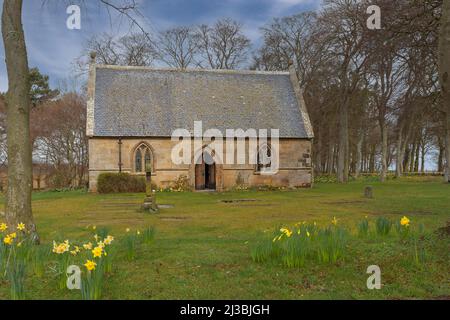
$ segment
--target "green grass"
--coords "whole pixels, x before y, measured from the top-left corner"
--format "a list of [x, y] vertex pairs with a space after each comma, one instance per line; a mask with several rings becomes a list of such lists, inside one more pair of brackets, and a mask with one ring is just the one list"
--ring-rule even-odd
[[[450, 238], [437, 238], [435, 231], [450, 220], [450, 186], [441, 183], [438, 178], [427, 180], [411, 179], [389, 181], [385, 184], [370, 182], [374, 189], [374, 199], [364, 199], [363, 194], [364, 182], [353, 182], [346, 185], [330, 184], [318, 184], [312, 189], [292, 191], [205, 193], [157, 193], [158, 204], [171, 204], [173, 208], [164, 209], [157, 215], [146, 215], [138, 210], [143, 194], [97, 195], [78, 191], [56, 193], [46, 192], [33, 194], [33, 209], [43, 246], [51, 247], [53, 239], [85, 239], [92, 232], [87, 230], [87, 226], [107, 227], [119, 242], [125, 235], [125, 228], [144, 231], [149, 226], [156, 227], [155, 239], [150, 245], [137, 248], [135, 260], [127, 261], [125, 247], [121, 245], [114, 262], [112, 275], [104, 279], [103, 299], [367, 299], [400, 298], [437, 298], [450, 296], [448, 273], [450, 269]], [[328, 226], [335, 216], [339, 225], [347, 227], [354, 235], [347, 245], [344, 259], [330, 265], [309, 263], [302, 268], [287, 268], [280, 262], [257, 263], [252, 261], [250, 250], [251, 246], [277, 227], [283, 225], [292, 225], [300, 221], [315, 222], [321, 226]], [[415, 243], [398, 237], [394, 229], [386, 236], [377, 236], [375, 230], [375, 220], [381, 216], [397, 221], [405, 215], [410, 218], [412, 226], [424, 225], [426, 235], [416, 244], [426, 251], [426, 260], [420, 264], [414, 263]], [[47, 270], [42, 278], [32, 277], [25, 282], [25, 297], [33, 299], [80, 299], [80, 292], [58, 289], [58, 280]], [[382, 289], [370, 291], [366, 288], [367, 267], [374, 264], [379, 265], [382, 273]], [[358, 225], [367, 215], [370, 225], [369, 237], [358, 237]], [[9, 284], [0, 278], [0, 299], [9, 299]], [[253, 199], [258, 201], [225, 203], [220, 200]]]

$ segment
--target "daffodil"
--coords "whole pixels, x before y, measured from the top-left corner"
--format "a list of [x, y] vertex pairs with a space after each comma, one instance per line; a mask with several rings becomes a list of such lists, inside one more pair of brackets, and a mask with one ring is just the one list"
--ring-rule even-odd
[[114, 237], [109, 235], [104, 239], [103, 243], [104, 242], [106, 245], [110, 245], [114, 239]]
[[94, 258], [101, 258], [101, 257], [103, 253], [103, 248], [98, 246], [99, 247], [95, 247], [92, 251]]
[[287, 236], [287, 237], [291, 237], [292, 235], [292, 231], [288, 230], [290, 229], [285, 228], [281, 228], [280, 231], [281, 232]]
[[400, 221], [400, 223], [402, 226], [409, 227], [410, 221], [405, 215]]
[[17, 229], [20, 231], [24, 231], [25, 229], [25, 224], [24, 223], [20, 223], [17, 225]]
[[0, 226], [0, 232], [3, 232], [7, 230], [8, 228], [8, 227], [5, 223], [1, 223]]
[[11, 245], [13, 241], [13, 238], [9, 237], [11, 236], [6, 236], [3, 240], [3, 242], [7, 245]]
[[126, 228], [126, 231], [127, 233], [130, 232], [130, 228]]
[[92, 250], [93, 246], [91, 242], [88, 243], [83, 245], [83, 248], [86, 250]]
[[333, 217], [332, 224], [336, 226], [338, 222], [338, 219], [335, 217]]
[[92, 271], [95, 270], [95, 269], [97, 265], [94, 261], [88, 260], [87, 261], [84, 265], [88, 271]]
[[97, 246], [102, 248], [102, 250], [105, 246], [105, 243], [103, 241], [99, 241], [97, 244]]
[[141, 234], [139, 230], [137, 230], [137, 235], [140, 235]]
[[310, 235], [309, 231], [306, 231], [307, 237], [310, 237]]
[[92, 228], [92, 230], [96, 230], [97, 227], [94, 225]]
[[57, 244], [54, 240], [53, 245], [53, 252], [57, 254], [64, 254], [64, 253], [69, 251], [70, 249], [70, 244], [68, 240], [65, 240], [63, 243]]

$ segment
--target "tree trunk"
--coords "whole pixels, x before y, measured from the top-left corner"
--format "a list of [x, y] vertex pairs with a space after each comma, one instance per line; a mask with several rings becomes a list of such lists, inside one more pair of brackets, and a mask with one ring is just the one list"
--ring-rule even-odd
[[443, 172], [443, 168], [444, 162], [443, 162], [445, 150], [444, 145], [441, 138], [438, 138], [439, 152], [438, 160], [437, 165], [437, 171], [439, 172]]
[[339, 120], [339, 143], [338, 158], [337, 179], [339, 183], [344, 183], [348, 182], [348, 154], [349, 150], [348, 129], [348, 106], [347, 101], [349, 100], [345, 97], [340, 109]]
[[388, 158], [387, 160], [388, 154], [388, 129], [384, 119], [380, 121], [381, 137], [382, 143], [381, 162], [381, 166], [380, 181], [385, 183], [386, 179], [388, 166], [387, 164]]
[[355, 178], [358, 178], [360, 174], [362, 166], [362, 147], [364, 139], [364, 135], [361, 131], [359, 134], [358, 141], [356, 147], [356, 154], [355, 173]]
[[417, 143], [416, 149], [415, 160], [414, 172], [419, 172], [419, 168], [420, 154], [420, 150], [421, 144], [419, 143], [421, 142]]
[[421, 172], [424, 173], [425, 171], [425, 159], [426, 153], [425, 149], [425, 144], [422, 144], [421, 151]]
[[376, 145], [374, 144], [373, 143], [370, 151], [369, 160], [369, 171], [370, 173], [374, 173], [375, 171], [375, 159]]
[[31, 202], [32, 184], [32, 151], [30, 137], [29, 119], [30, 111], [30, 91], [28, 61], [21, 16], [22, 10], [22, 0], [4, 0], [2, 16], [2, 30], [8, 79], [8, 90], [6, 98], [7, 106], [6, 110], [7, 122], [8, 180], [8, 186], [6, 196], [6, 218], [13, 231], [19, 222], [25, 223], [32, 237], [33, 241], [38, 242], [39, 240], [32, 214]]
[[443, 109], [446, 114], [445, 124], [446, 123], [445, 147], [446, 151], [446, 173], [445, 177], [447, 182], [450, 183], [450, 78], [449, 80], [450, 74], [450, 1], [444, 1], [442, 6], [441, 27], [439, 39], [439, 69], [440, 81], [442, 92], [442, 99]]
[[404, 154], [402, 146], [403, 144], [402, 140], [403, 130], [403, 126], [401, 126], [399, 130], [398, 136], [397, 139], [397, 145], [396, 164], [396, 177], [398, 178], [402, 176], [403, 168], [403, 162]]
[[415, 162], [415, 153], [416, 147], [417, 147], [415, 142], [414, 142], [410, 151], [410, 157], [409, 172], [414, 172]]

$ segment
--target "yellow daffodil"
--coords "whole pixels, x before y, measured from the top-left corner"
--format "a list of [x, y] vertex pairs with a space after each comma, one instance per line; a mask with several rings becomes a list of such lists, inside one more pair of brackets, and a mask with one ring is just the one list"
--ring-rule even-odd
[[110, 245], [114, 239], [114, 237], [109, 235], [104, 239], [103, 243], [104, 242], [106, 245]]
[[94, 258], [101, 258], [101, 257], [103, 253], [103, 248], [98, 246], [99, 247], [95, 247], [92, 251]]
[[400, 224], [403, 226], [408, 227], [410, 223], [410, 220], [405, 216], [400, 220]]
[[53, 245], [53, 252], [57, 254], [64, 254], [64, 253], [69, 251], [70, 249], [70, 245], [68, 240], [65, 240], [63, 243], [57, 244], [54, 240]]
[[8, 228], [8, 227], [5, 223], [1, 223], [0, 226], [0, 232], [3, 232], [7, 230]]
[[96, 233], [94, 236], [94, 238], [98, 243], [98, 236]]
[[88, 260], [87, 261], [84, 265], [88, 271], [92, 271], [95, 270], [97, 264], [94, 261]]
[[141, 234], [139, 230], [137, 231], [137, 235], [140, 235]]
[[336, 226], [338, 222], [338, 219], [335, 217], [333, 217], [332, 224]]
[[130, 232], [130, 228], [127, 228], [126, 231], [127, 233]]
[[71, 253], [70, 254], [74, 256], [75, 256], [79, 253], [75, 250], [73, 250], [69, 252]]
[[86, 250], [92, 250], [93, 246], [91, 242], [88, 243], [83, 245], [83, 248]]
[[3, 240], [3, 242], [7, 245], [11, 245], [13, 241], [13, 238], [9, 237], [11, 236], [6, 236]]
[[99, 241], [97, 244], [97, 246], [102, 248], [102, 250], [105, 246], [105, 243], [103, 241]]
[[92, 230], [96, 230], [97, 227], [94, 225], [92, 228]]
[[281, 232], [287, 236], [287, 237], [291, 237], [292, 235], [292, 231], [288, 230], [290, 229], [285, 228], [281, 228], [280, 231]]
[[25, 224], [21, 223], [20, 222], [17, 226], [17, 229], [20, 231], [24, 231], [25, 229]]

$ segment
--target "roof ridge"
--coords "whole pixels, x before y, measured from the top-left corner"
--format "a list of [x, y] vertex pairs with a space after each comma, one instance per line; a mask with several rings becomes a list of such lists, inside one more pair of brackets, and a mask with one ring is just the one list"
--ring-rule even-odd
[[95, 64], [96, 69], [107, 69], [118, 70], [131, 71], [135, 70], [150, 71], [157, 71], [174, 72], [185, 73], [198, 72], [211, 73], [228, 74], [232, 74], [265, 75], [288, 75], [291, 74], [287, 71], [270, 71], [248, 70], [212, 69], [191, 68], [187, 69], [168, 68], [160, 67], [156, 68], [152, 67], [138, 66], [131, 66], [113, 65], [99, 64]]

